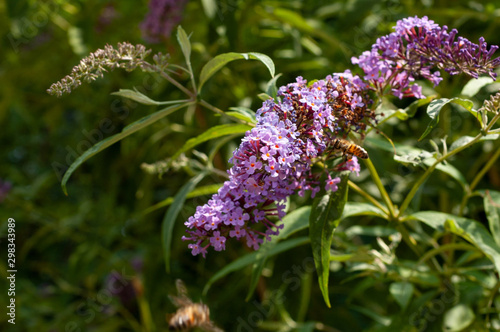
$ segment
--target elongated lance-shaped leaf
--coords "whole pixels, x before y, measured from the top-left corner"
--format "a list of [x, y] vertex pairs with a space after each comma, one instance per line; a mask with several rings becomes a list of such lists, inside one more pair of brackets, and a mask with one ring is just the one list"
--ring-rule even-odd
[[326, 304], [331, 308], [328, 292], [328, 284], [330, 261], [330, 252], [333, 233], [340, 222], [344, 207], [347, 200], [349, 172], [344, 172], [340, 174], [341, 181], [338, 185], [338, 190], [335, 192], [328, 192], [322, 196], [317, 196], [313, 203], [310, 219], [310, 236], [313, 255], [318, 276], [318, 282]]
[[262, 62], [268, 69], [273, 78], [275, 74], [275, 67], [273, 62], [271, 58], [264, 54], [252, 52], [248, 53], [237, 53], [231, 52], [218, 55], [209, 61], [202, 69], [200, 75], [199, 92], [207, 80], [228, 63], [235, 60], [258, 60]]
[[154, 113], [146, 116], [128, 125], [119, 133], [105, 139], [97, 143], [77, 158], [70, 166], [62, 178], [61, 185], [63, 191], [67, 196], [66, 184], [71, 175], [83, 162], [115, 143], [132, 134], [154, 123], [160, 119], [170, 114], [179, 109], [192, 103], [183, 103], [177, 105], [171, 106]]
[[[191, 191], [186, 197], [187, 199], [201, 196], [210, 195], [217, 193], [219, 189], [224, 184], [221, 183], [217, 184], [213, 184], [199, 187]], [[173, 203], [175, 197], [169, 197], [165, 199], [146, 209], [142, 213], [142, 215], [145, 215], [163, 207], [167, 206]]]
[[134, 90], [126, 89], [120, 89], [119, 91], [111, 93], [112, 95], [116, 95], [121, 97], [130, 99], [145, 105], [164, 105], [179, 104], [179, 100], [169, 101], [156, 101], [152, 99], [138, 91], [134, 88]]
[[191, 51], [191, 44], [187, 35], [183, 28], [180, 26], [178, 26], [177, 31], [177, 39], [181, 47], [182, 52], [189, 67], [191, 67], [190, 59]]
[[172, 204], [167, 211], [163, 219], [162, 224], [162, 244], [167, 273], [171, 272], [170, 271], [170, 259], [172, 236], [174, 225], [178, 215], [185, 201], [188, 194], [193, 191], [197, 184], [205, 177], [207, 173], [203, 172], [190, 179], [186, 184], [184, 184], [176, 195]]
[[490, 230], [496, 243], [500, 246], [500, 192], [491, 190], [484, 190], [483, 192], [485, 212], [488, 220]]
[[244, 133], [252, 128], [252, 126], [241, 124], [226, 124], [213, 127], [196, 137], [190, 139], [172, 156], [170, 160], [172, 161], [179, 157], [183, 153], [204, 142], [223, 136], [235, 134]]
[[[257, 261], [259, 257], [259, 251], [256, 251], [241, 257], [227, 265], [220, 270], [215, 274], [210, 279], [205, 286], [203, 291], [203, 295], [207, 295], [206, 294], [213, 283], [230, 273], [241, 269]], [[272, 248], [266, 253], [269, 257], [289, 250], [298, 246], [303, 245], [309, 242], [309, 238], [305, 237], [300, 237], [281, 242]]]

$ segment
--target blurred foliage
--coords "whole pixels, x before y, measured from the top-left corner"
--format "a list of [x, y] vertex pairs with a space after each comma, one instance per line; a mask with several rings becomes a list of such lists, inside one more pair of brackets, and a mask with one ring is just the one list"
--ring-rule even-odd
[[[59, 183], [64, 170], [88, 147], [159, 108], [130, 102], [110, 93], [123, 89], [142, 88], [152, 100], [173, 100], [183, 97], [173, 86], [137, 71], [132, 73], [116, 70], [60, 99], [47, 95], [46, 88], [67, 74], [88, 52], [122, 41], [145, 44], [156, 52], [170, 53], [172, 63], [183, 63], [183, 55], [174, 35], [160, 44], [147, 44], [142, 38], [139, 26], [148, 10], [147, 1], [62, 1], [8, 0], [0, 4], [1, 55], [0, 72], [3, 83], [0, 98], [1, 181], [12, 183], [12, 188], [0, 204], [0, 246], [6, 247], [7, 218], [16, 219], [16, 326], [7, 323], [8, 315], [0, 316], [0, 329], [10, 331], [166, 331], [165, 313], [176, 310], [166, 296], [175, 292], [174, 279], [184, 279], [194, 300], [198, 300], [207, 281], [219, 271], [248, 252], [244, 246], [235, 246], [222, 253], [209, 255], [206, 259], [191, 256], [180, 237], [185, 233], [182, 224], [199, 204], [205, 203], [213, 191], [187, 200], [174, 228], [170, 274], [165, 271], [160, 233], [165, 207], [146, 213], [153, 205], [175, 195], [194, 173], [186, 165], [159, 177], [143, 171], [140, 166], [171, 157], [185, 141], [226, 120], [198, 107], [175, 113], [121, 141], [85, 162], [68, 181], [69, 196], [64, 195]], [[203, 300], [211, 307], [212, 319], [227, 331], [288, 330], [282, 326], [293, 319], [296, 331], [382, 331], [405, 325], [406, 330], [441, 331], [442, 323], [466, 317], [474, 320], [469, 329], [483, 330], [485, 320], [499, 324], [498, 277], [487, 258], [465, 246], [448, 252], [465, 267], [437, 279], [417, 264], [419, 258], [403, 243], [392, 251], [391, 242], [397, 241], [391, 224], [374, 216], [352, 216], [343, 221], [334, 236], [334, 249], [340, 258], [331, 262], [330, 288], [331, 310], [325, 306], [311, 263], [310, 247], [303, 245], [268, 259], [254, 294], [244, 302], [252, 270], [247, 267], [225, 276], [211, 287]], [[191, 40], [193, 72], [198, 73], [208, 60], [224, 52], [260, 52], [272, 58], [279, 74], [278, 86], [294, 81], [299, 75], [311, 81], [352, 67], [349, 59], [370, 48], [378, 36], [389, 33], [397, 20], [409, 16], [427, 16], [440, 24], [459, 29], [460, 34], [474, 41], [482, 35], [489, 44], [499, 44], [500, 7], [496, 1], [409, 0], [405, 1], [285, 1], [191, 0], [186, 6], [181, 24]], [[237, 105], [255, 110], [262, 104], [257, 95], [265, 90], [270, 73], [257, 61], [240, 61], [229, 64], [206, 83], [201, 97], [224, 111]], [[379, 148], [376, 135], [365, 145], [394, 202], [399, 205], [408, 187], [423, 171], [416, 166], [394, 163], [391, 153]], [[431, 209], [454, 214], [462, 201], [462, 185], [444, 173], [436, 172], [427, 180], [410, 207], [414, 211]], [[469, 182], [498, 148], [498, 141], [486, 141], [456, 155], [453, 164]], [[450, 142], [475, 130], [473, 117], [458, 109], [441, 114], [440, 132], [429, 138], [437, 142], [447, 135]], [[403, 143], [411, 133], [423, 134], [429, 120], [423, 109], [408, 121], [391, 122], [380, 129], [394, 140]], [[468, 78], [447, 76], [435, 93], [444, 97], [458, 96]], [[362, 262], [375, 251], [383, 254], [380, 262], [387, 270], [342, 262], [341, 255], [354, 254]], [[500, 191], [499, 163], [494, 164], [475, 188]], [[471, 196], [465, 215], [488, 225], [483, 199]], [[215, 155], [214, 165], [224, 172], [229, 157], [241, 137], [235, 137]], [[6, 255], [0, 262], [1, 298], [6, 300]], [[365, 172], [354, 182], [372, 194], [377, 191]], [[225, 179], [215, 173], [199, 183], [198, 187], [220, 183]], [[413, 223], [417, 233], [433, 235], [428, 225]], [[492, 92], [488, 86], [476, 95], [478, 103]], [[299, 198], [291, 203], [293, 208], [311, 203], [308, 199]], [[207, 141], [196, 149], [209, 152], [216, 143]], [[454, 233], [434, 234], [452, 244]], [[398, 107], [406, 107], [410, 101], [391, 100]], [[349, 201], [362, 201], [362, 197], [351, 191]], [[432, 151], [428, 138], [419, 147]], [[187, 74], [179, 80], [189, 86]], [[405, 299], [409, 289], [416, 296]], [[430, 238], [417, 239], [429, 244]], [[385, 253], [381, 241], [390, 249]]]

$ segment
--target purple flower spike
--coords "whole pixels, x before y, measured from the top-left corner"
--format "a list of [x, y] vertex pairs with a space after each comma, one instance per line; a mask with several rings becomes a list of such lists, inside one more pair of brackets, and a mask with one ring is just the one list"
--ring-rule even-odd
[[436, 67], [445, 71], [452, 75], [463, 73], [475, 78], [482, 74], [487, 74], [495, 80], [497, 74], [492, 70], [500, 64], [500, 57], [491, 59], [498, 47], [494, 45], [488, 48], [483, 36], [479, 40], [479, 45], [471, 42], [465, 38], [459, 37], [455, 40], [457, 33], [456, 29], [449, 31], [446, 26], [441, 27], [427, 18], [410, 17], [397, 22], [394, 32], [378, 39], [376, 43], [372, 45], [371, 51], [367, 51], [357, 58], [352, 57], [352, 63], [360, 66], [366, 74], [364, 78], [368, 83], [369, 88], [381, 95], [389, 91], [398, 98], [409, 97], [423, 98], [420, 87], [413, 82], [417, 78], [422, 77], [432, 82], [436, 87], [442, 80], [439, 71], [431, 72], [432, 68]]
[[[209, 246], [218, 251], [225, 250], [227, 238], [233, 238], [243, 241], [250, 247], [256, 250], [264, 240], [270, 241], [283, 228], [283, 224], [275, 224], [285, 216], [285, 199], [295, 193], [303, 196], [309, 189], [313, 197], [320, 189], [319, 174], [312, 174], [311, 167], [315, 159], [326, 156], [339, 156], [333, 153], [333, 143], [339, 137], [344, 137], [352, 130], [359, 132], [366, 128], [366, 122], [374, 119], [375, 113], [366, 109], [369, 102], [365, 93], [365, 85], [360, 78], [347, 72], [333, 75], [309, 85], [302, 77], [298, 77], [296, 82], [279, 88], [278, 101], [267, 100], [257, 112], [257, 126], [248, 131], [230, 160], [233, 166], [228, 172], [229, 178], [207, 204], [197, 207], [196, 212], [186, 223], [188, 235], [182, 238], [191, 242], [188, 246], [194, 255], [205, 255]], [[333, 179], [329, 176], [330, 181], [326, 184], [326, 189], [335, 191], [340, 178]], [[358, 162], [347, 168], [352, 171], [359, 172]], [[345, 162], [337, 166], [344, 167]]]

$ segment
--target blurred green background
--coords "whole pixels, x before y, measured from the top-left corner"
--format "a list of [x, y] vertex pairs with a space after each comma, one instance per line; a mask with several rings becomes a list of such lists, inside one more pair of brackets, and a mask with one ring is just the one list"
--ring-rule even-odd
[[[163, 81], [157, 82], [143, 73], [114, 70], [92, 84], [84, 84], [72, 93], [59, 98], [47, 95], [46, 89], [71, 71], [81, 58], [105, 45], [125, 41], [144, 44], [155, 52], [170, 53], [172, 63], [184, 64], [174, 33], [157, 44], [144, 39], [139, 27], [148, 12], [148, 1], [43, 1], [7, 0], [0, 3], [0, 30], [1, 34], [0, 73], [2, 84], [0, 91], [0, 160], [0, 245], [5, 253], [8, 217], [16, 219], [16, 326], [9, 325], [5, 314], [0, 315], [0, 329], [10, 331], [166, 331], [165, 313], [176, 310], [166, 295], [174, 293], [174, 279], [182, 278], [196, 301], [210, 275], [248, 251], [243, 245], [232, 243], [229, 250], [218, 254], [211, 252], [207, 258], [193, 257], [180, 238], [185, 232], [182, 224], [209, 195], [187, 201], [175, 230], [171, 274], [166, 273], [161, 250], [160, 228], [165, 208], [146, 214], [143, 210], [173, 195], [193, 175], [186, 169], [170, 172], [161, 177], [144, 173], [139, 166], [169, 157], [188, 139], [219, 123], [220, 119], [202, 108], [192, 113], [178, 112], [112, 146], [88, 161], [74, 173], [68, 183], [69, 196], [63, 195], [59, 179], [71, 162], [92, 144], [121, 130], [128, 124], [157, 110], [153, 107], [130, 103], [109, 93], [122, 88], [142, 87], [154, 100], [170, 100], [182, 97], [176, 89]], [[353, 67], [349, 59], [368, 49], [377, 37], [389, 33], [397, 20], [409, 16], [427, 16], [441, 25], [457, 28], [460, 34], [475, 42], [482, 35], [489, 44], [500, 44], [500, 3], [496, 1], [361, 1], [201, 1], [189, 0], [183, 10], [181, 24], [193, 43], [193, 66], [196, 73], [214, 55], [226, 52], [258, 52], [266, 54], [275, 61], [277, 72], [283, 74], [277, 85], [293, 82], [298, 74], [310, 80]], [[211, 307], [213, 320], [227, 331], [257, 331], [252, 322], [279, 316], [278, 306], [260, 305], [265, 292], [288, 284], [283, 306], [295, 314], [300, 308], [294, 282], [310, 284], [311, 302], [306, 315], [307, 320], [320, 321], [341, 331], [363, 331], [372, 327], [373, 319], [347, 307], [346, 303], [361, 305], [377, 302], [390, 313], [392, 305], [384, 289], [367, 297], [360, 284], [339, 281], [349, 276], [343, 272], [335, 273], [331, 285], [332, 309], [325, 308], [312, 271], [298, 279], [310, 264], [308, 247], [302, 247], [281, 255], [266, 271], [268, 279], [262, 281], [253, 300], [244, 302], [250, 270], [238, 271], [216, 283], [204, 299]], [[264, 91], [269, 75], [260, 63], [247, 61], [232, 63], [214, 77], [204, 89], [203, 97], [222, 110], [238, 105], [258, 109], [261, 102], [256, 95]], [[0, 261], [0, 296], [2, 306], [7, 303], [6, 254]], [[238, 143], [238, 138], [221, 150], [216, 166], [225, 171], [229, 156]], [[443, 95], [455, 94], [468, 79], [459, 78], [439, 88]], [[155, 327], [143, 324], [148, 307]], [[201, 184], [219, 183], [224, 179], [215, 177]], [[402, 137], [407, 133], [395, 130], [394, 135]]]

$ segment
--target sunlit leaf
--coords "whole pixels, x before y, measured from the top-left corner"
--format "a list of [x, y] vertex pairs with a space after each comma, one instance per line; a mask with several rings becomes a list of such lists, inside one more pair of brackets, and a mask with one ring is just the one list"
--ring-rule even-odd
[[342, 218], [343, 219], [353, 216], [366, 215], [377, 216], [385, 218], [385, 213], [375, 206], [371, 204], [358, 202], [347, 202], [344, 207]]
[[218, 2], [214, 0], [202, 0], [201, 2], [203, 6], [204, 10], [205, 13], [208, 18], [213, 19], [215, 16], [218, 10]]
[[244, 121], [251, 123], [256, 123], [256, 116], [255, 112], [251, 109], [244, 107], [230, 107], [229, 109], [230, 111], [225, 112], [225, 114]]
[[61, 184], [63, 191], [67, 196], [66, 184], [71, 175], [83, 162], [115, 143], [132, 134], [148, 126], [179, 109], [185, 107], [191, 103], [183, 103], [183, 104], [171, 106], [163, 109], [155, 113], [146, 116], [126, 126], [120, 133], [107, 138], [97, 143], [82, 154], [72, 163], [64, 175]]
[[483, 77], [480, 77], [476, 79], [474, 78], [468, 81], [463, 88], [460, 94], [470, 98], [470, 97], [474, 97], [479, 91], [479, 90], [485, 86], [495, 82], [491, 77], [487, 76]]
[[318, 281], [324, 300], [328, 307], [331, 307], [328, 292], [328, 284], [330, 260], [330, 251], [333, 232], [340, 222], [344, 207], [347, 201], [348, 185], [347, 183], [349, 174], [343, 173], [340, 175], [341, 181], [338, 185], [338, 190], [333, 193], [329, 191], [322, 195], [318, 195], [314, 200], [310, 220], [310, 232], [311, 245], [314, 259], [318, 276]]
[[490, 230], [497, 244], [500, 245], [500, 192], [491, 190], [485, 190], [483, 195], [483, 199], [485, 210], [486, 215], [488, 220]]
[[[469, 143], [474, 139], [474, 137], [468, 136], [462, 136], [452, 143], [450, 147], [449, 146], [449, 151], [452, 151]], [[499, 136], [498, 134], [491, 134], [486, 136], [482, 136], [478, 141], [482, 141], [497, 140]]]
[[425, 211], [412, 214], [410, 217], [421, 221], [433, 228], [442, 232], [452, 232], [462, 237], [466, 240], [470, 242], [482, 251], [494, 264], [497, 271], [500, 271], [500, 246], [495, 241], [486, 228], [480, 223], [478, 221], [449, 214], [435, 211]]
[[[412, 146], [399, 145], [395, 145], [397, 153], [398, 154], [394, 156], [394, 160], [406, 164], [411, 164], [417, 166], [425, 166], [429, 167], [433, 165], [437, 160], [435, 155], [427, 151], [412, 147]], [[467, 185], [467, 181], [461, 172], [455, 167], [449, 163], [444, 163], [442, 162], [436, 165], [436, 169], [437, 169], [449, 175], [460, 183], [463, 187]], [[385, 147], [389, 150], [389, 145]]]
[[472, 324], [475, 319], [475, 315], [474, 312], [470, 306], [463, 304], [458, 304], [450, 309], [444, 314], [443, 325], [443, 331], [450, 332], [455, 332], [462, 331], [470, 325]]
[[194, 177], [189, 180], [186, 184], [184, 184], [176, 195], [171, 205], [167, 211], [163, 219], [162, 224], [161, 232], [162, 236], [162, 244], [164, 257], [166, 268], [167, 273], [171, 272], [170, 271], [170, 259], [172, 236], [173, 230], [177, 217], [183, 206], [187, 196], [196, 186], [208, 173], [200, 173]]
[[248, 53], [237, 53], [231, 52], [218, 55], [209, 61], [202, 69], [200, 75], [200, 79], [199, 88], [200, 92], [207, 80], [228, 63], [235, 60], [258, 60], [262, 62], [268, 69], [273, 78], [275, 74], [275, 68], [274, 63], [271, 58], [266, 55], [259, 53], [252, 52]]
[[191, 45], [191, 44], [187, 35], [183, 28], [180, 26], [178, 26], [177, 31], [177, 39], [180, 45], [187, 64], [190, 66]]

